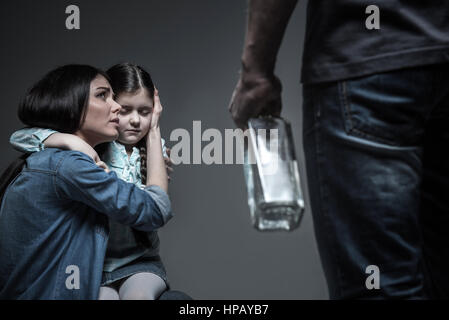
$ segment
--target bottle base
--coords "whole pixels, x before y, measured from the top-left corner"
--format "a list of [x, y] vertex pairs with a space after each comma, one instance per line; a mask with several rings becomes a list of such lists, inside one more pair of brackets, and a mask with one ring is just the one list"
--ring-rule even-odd
[[257, 230], [264, 231], [276, 231], [280, 230], [287, 231], [291, 231], [295, 229], [299, 226], [303, 214], [304, 208], [297, 202], [271, 202], [269, 203], [260, 203], [252, 216], [253, 225]]

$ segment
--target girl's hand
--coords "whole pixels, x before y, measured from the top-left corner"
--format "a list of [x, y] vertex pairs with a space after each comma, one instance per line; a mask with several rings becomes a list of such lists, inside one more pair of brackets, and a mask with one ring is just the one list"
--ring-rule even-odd
[[72, 137], [67, 141], [67, 145], [68, 149], [82, 152], [86, 154], [93, 159], [95, 163], [101, 162], [101, 160], [96, 151], [86, 142], [82, 139], [74, 135], [72, 135]]
[[96, 162], [96, 165], [104, 169], [107, 174], [108, 172], [109, 174], [110, 170], [108, 167], [103, 161], [99, 160], [100, 161]]
[[100, 159], [96, 151], [86, 142], [82, 139], [77, 136], [72, 134], [58, 133], [54, 133], [47, 138], [44, 142], [45, 147], [53, 147], [82, 152], [92, 158], [96, 163], [100, 161]]
[[150, 126], [150, 130], [158, 129], [159, 127], [159, 119], [163, 109], [161, 104], [158, 92], [158, 91], [155, 87], [154, 100], [154, 106], [151, 119]]
[[157, 89], [155, 87], [154, 106], [150, 123], [150, 128], [148, 133], [146, 142], [147, 146], [147, 186], [152, 185], [156, 185], [166, 192], [168, 192], [168, 181], [167, 172], [170, 171], [167, 167], [166, 162], [164, 159], [162, 150], [161, 137], [159, 122], [160, 115], [162, 111], [162, 107]]

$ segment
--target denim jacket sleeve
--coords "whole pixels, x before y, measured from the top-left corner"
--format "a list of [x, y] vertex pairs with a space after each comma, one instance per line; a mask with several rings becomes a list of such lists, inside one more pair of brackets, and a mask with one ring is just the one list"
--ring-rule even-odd
[[52, 134], [58, 132], [52, 129], [36, 128], [24, 128], [14, 132], [10, 138], [10, 143], [15, 149], [19, 151], [28, 153], [41, 151], [45, 149], [43, 142]]
[[56, 171], [57, 182], [56, 187], [59, 196], [81, 202], [98, 211], [105, 214], [114, 220], [122, 224], [128, 225], [143, 231], [152, 231], [161, 227], [172, 217], [170, 201], [166, 193], [160, 188], [156, 186], [152, 186], [148, 187], [143, 190], [131, 183], [128, 183], [118, 178], [115, 172], [106, 173], [103, 169], [99, 168], [88, 156], [80, 152], [74, 151], [65, 151], [68, 153], [60, 163]]

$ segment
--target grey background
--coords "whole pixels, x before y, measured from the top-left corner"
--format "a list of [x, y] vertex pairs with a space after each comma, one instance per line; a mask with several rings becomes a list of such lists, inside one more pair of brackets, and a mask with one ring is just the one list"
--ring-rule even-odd
[[[191, 132], [193, 120], [202, 120], [202, 129], [217, 128], [223, 133], [225, 128], [235, 128], [227, 110], [228, 103], [237, 79], [246, 22], [246, 0], [187, 0], [69, 1], [19, 1], [0, 2], [1, 56], [0, 60], [1, 108], [0, 140], [2, 153], [0, 164], [2, 171], [18, 154], [9, 145], [8, 140], [11, 133], [22, 126], [16, 115], [17, 105], [27, 88], [53, 67], [69, 63], [83, 63], [105, 68], [119, 62], [128, 61], [143, 65], [151, 74], [159, 90], [164, 110], [161, 122], [163, 136], [169, 141], [169, 133], [176, 128], [184, 128]], [[161, 253], [173, 288], [185, 291], [196, 299], [326, 299], [328, 295], [314, 236], [311, 213], [308, 205], [300, 228], [291, 233], [261, 233], [251, 228], [242, 165], [176, 165], [170, 189], [175, 218], [160, 231]], [[283, 116], [291, 121], [303, 178], [304, 166], [301, 144], [301, 101], [300, 72], [306, 1], [301, 1], [290, 22], [278, 59], [277, 74], [283, 82]], [[79, 5], [81, 12], [81, 30], [67, 30], [65, 8], [71, 4]], [[176, 142], [167, 141], [169, 147]]]

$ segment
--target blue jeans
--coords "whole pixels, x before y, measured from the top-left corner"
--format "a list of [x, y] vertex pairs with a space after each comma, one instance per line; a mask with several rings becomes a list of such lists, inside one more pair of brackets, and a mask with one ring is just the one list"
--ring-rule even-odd
[[[395, 298], [406, 299], [449, 298], [449, 141], [449, 63], [406, 69], [337, 82], [304, 86], [304, 113], [303, 134], [308, 183], [316, 237], [331, 299], [376, 299]], [[377, 273], [366, 267], [375, 265], [379, 272], [379, 289], [372, 288], [373, 280]]]

